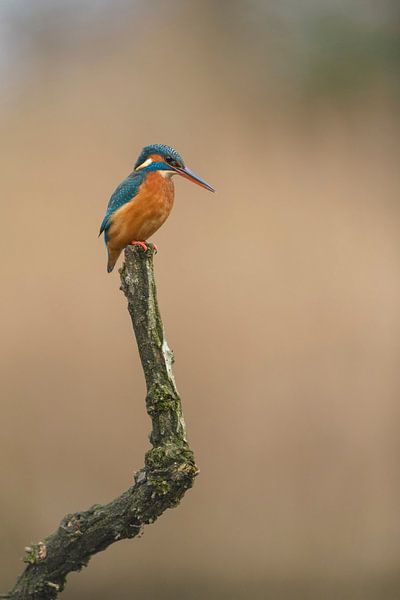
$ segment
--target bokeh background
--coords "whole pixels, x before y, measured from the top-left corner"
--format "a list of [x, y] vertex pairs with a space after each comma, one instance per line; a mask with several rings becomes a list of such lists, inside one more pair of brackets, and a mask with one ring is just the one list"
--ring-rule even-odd
[[96, 235], [109, 197], [118, 182], [128, 174], [142, 146], [156, 141], [176, 146], [192, 168], [219, 190], [215, 196], [182, 180], [176, 181], [177, 201], [168, 223], [153, 237], [159, 247], [156, 270], [162, 314], [176, 359], [175, 374], [183, 400], [188, 433], [202, 472], [178, 509], [166, 513], [137, 540], [120, 542], [94, 558], [86, 570], [69, 578], [64, 600], [148, 599], [397, 600], [400, 596], [399, 361], [400, 357], [399, 120], [400, 11], [397, 3], [384, 0], [224, 1], [0, 0], [1, 297], [0, 590], [7, 591], [22, 567], [23, 547], [53, 532], [64, 514], [110, 500], [129, 486], [148, 446], [149, 420], [145, 412], [143, 378], [117, 271], [107, 276], [105, 248]]

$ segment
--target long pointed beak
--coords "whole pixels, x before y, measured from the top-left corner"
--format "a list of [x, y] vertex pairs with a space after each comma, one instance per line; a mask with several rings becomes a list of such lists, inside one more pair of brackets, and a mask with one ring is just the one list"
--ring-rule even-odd
[[212, 192], [215, 192], [215, 189], [210, 186], [209, 184], [199, 177], [193, 173], [190, 169], [186, 167], [182, 168], [177, 168], [175, 167], [174, 169], [178, 174], [187, 179]]

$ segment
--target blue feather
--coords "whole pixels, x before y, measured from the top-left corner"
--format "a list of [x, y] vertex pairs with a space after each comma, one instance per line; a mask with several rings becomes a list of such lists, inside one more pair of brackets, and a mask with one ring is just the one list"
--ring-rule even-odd
[[105, 215], [100, 227], [100, 235], [104, 232], [106, 243], [107, 241], [107, 231], [110, 225], [112, 215], [125, 204], [131, 201], [136, 196], [145, 176], [145, 172], [132, 172], [125, 180], [121, 182], [112, 195], [109, 201]]
[[135, 164], [135, 169], [139, 166], [148, 158], [153, 154], [158, 154], [164, 158], [168, 156], [173, 158], [180, 164], [184, 167], [184, 162], [180, 154], [176, 150], [169, 146], [162, 144], [153, 144], [147, 146], [143, 148]]

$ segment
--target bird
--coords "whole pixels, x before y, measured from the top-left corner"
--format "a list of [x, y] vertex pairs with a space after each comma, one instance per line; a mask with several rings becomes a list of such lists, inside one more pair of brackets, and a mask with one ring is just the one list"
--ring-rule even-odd
[[100, 229], [99, 236], [104, 233], [104, 238], [108, 253], [107, 269], [108, 273], [112, 271], [123, 249], [129, 245], [138, 246], [147, 251], [146, 240], [160, 228], [171, 212], [174, 202], [174, 184], [171, 178], [175, 175], [179, 175], [193, 182], [210, 191], [215, 192], [214, 188], [195, 174], [186, 166], [182, 157], [174, 148], [163, 144], [152, 144], [144, 147], [139, 155], [132, 172], [120, 183], [111, 196]]

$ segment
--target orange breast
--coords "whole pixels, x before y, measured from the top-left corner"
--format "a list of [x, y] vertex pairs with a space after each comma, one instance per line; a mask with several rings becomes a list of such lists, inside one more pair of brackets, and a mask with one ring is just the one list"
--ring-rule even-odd
[[144, 241], [154, 234], [165, 221], [169, 215], [172, 209], [174, 200], [174, 185], [170, 177], [164, 178], [158, 172], [153, 172], [148, 175], [139, 192], [133, 200], [122, 207], [113, 215], [108, 234], [108, 244], [110, 248], [121, 249], [132, 241]]

